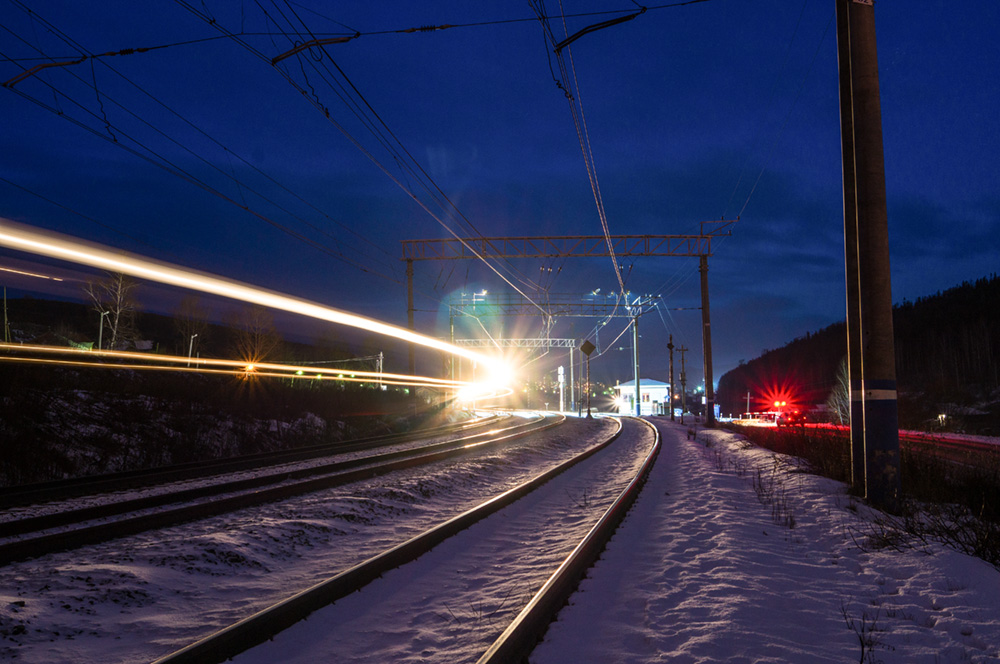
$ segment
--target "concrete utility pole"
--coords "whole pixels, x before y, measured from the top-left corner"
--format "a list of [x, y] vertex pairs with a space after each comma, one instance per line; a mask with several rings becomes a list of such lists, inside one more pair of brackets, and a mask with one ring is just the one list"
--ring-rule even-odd
[[7, 312], [7, 298], [6, 287], [4, 287], [4, 342], [9, 344], [11, 340], [9, 324]]
[[[580, 351], [586, 356], [586, 384], [587, 418], [592, 420], [591, 405], [591, 393], [590, 372], [589, 365], [590, 355], [596, 347], [588, 340], [584, 340], [580, 347]], [[582, 399], [581, 401], [581, 408], [582, 406]]]
[[863, 442], [855, 438], [856, 428], [863, 435], [865, 496], [873, 505], [893, 511], [897, 509], [901, 490], [898, 421], [883, 145], [873, 0], [836, 0], [845, 209], [845, 267], [847, 288], [849, 361], [854, 482], [859, 482], [860, 467], [858, 446]]
[[639, 364], [638, 343], [639, 339], [638, 330], [638, 325], [639, 315], [633, 316], [633, 350], [634, 372], [636, 411], [636, 416], [641, 418], [641, 395], [639, 369]]
[[672, 334], [670, 334], [667, 347], [669, 352], [669, 381], [668, 400], [669, 412], [671, 420], [676, 422], [673, 403], [674, 395], [674, 365], [673, 354], [674, 346], [672, 342]]
[[866, 492], [866, 473], [864, 427], [863, 390], [861, 378], [861, 365], [860, 280], [858, 266], [857, 214], [852, 83], [848, 13], [838, 0], [837, 13], [840, 112], [842, 140], [846, 295], [846, 309], [849, 393], [848, 397], [852, 468], [851, 484], [855, 492], [863, 496]]
[[703, 328], [702, 326], [706, 408], [704, 422], [705, 427], [713, 427], [715, 423], [714, 406], [715, 402], [713, 380], [709, 299], [708, 284], [708, 268], [707, 255], [700, 255], [699, 260], [699, 268], [701, 279], [701, 295]]
[[[407, 288], [407, 317], [408, 329], [415, 332], [414, 313], [413, 282], [414, 269], [412, 259], [406, 259], [406, 266]], [[409, 371], [411, 376], [416, 374], [415, 363], [415, 347], [414, 343], [410, 342], [408, 348]]]
[[680, 423], [684, 425], [684, 414], [686, 411], [686, 381], [685, 358], [684, 353], [690, 350], [683, 346], [682, 345], [678, 350], [681, 354], [681, 361], [680, 382], [682, 387], [681, 402], [682, 403], [681, 410], [682, 410]]
[[568, 352], [570, 369], [569, 378], [569, 388], [570, 390], [569, 407], [570, 412], [575, 409], [574, 371], [574, 348], [571, 348]]

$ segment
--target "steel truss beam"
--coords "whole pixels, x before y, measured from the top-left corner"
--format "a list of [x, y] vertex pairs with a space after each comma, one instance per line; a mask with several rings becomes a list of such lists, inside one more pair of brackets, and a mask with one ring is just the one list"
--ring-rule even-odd
[[[550, 258], [573, 257], [610, 257], [608, 241], [603, 235], [580, 236], [514, 237], [483, 237], [475, 238], [402, 240], [403, 260], [465, 260], [481, 258]], [[701, 222], [702, 232], [696, 235], [626, 235], [609, 236], [615, 257], [641, 256], [712, 256], [711, 239], [715, 237], [732, 234], [730, 228], [734, 221]], [[706, 234], [706, 226], [711, 226]]]
[[575, 349], [577, 346], [577, 339], [571, 339], [531, 338], [519, 339], [485, 339], [478, 338], [474, 339], [456, 339], [453, 343], [458, 346], [479, 348], [484, 347], [499, 347], [536, 348], [566, 348]]
[[535, 316], [544, 315], [552, 317], [624, 317], [633, 318], [652, 311], [661, 297], [651, 295], [637, 296], [635, 300], [627, 304], [618, 295], [580, 297], [566, 294], [550, 294], [536, 303], [519, 294], [505, 293], [455, 297], [449, 303], [449, 315], [467, 315], [475, 317], [492, 316]]

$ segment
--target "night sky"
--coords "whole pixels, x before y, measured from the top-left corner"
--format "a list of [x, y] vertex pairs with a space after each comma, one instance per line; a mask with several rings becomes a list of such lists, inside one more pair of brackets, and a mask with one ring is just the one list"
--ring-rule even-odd
[[[151, 50], [49, 67], [0, 90], [0, 216], [405, 325], [406, 293], [401, 240], [467, 236], [601, 235], [602, 230], [565, 87], [578, 91], [611, 234], [697, 234], [699, 222], [740, 217], [730, 236], [715, 242], [709, 264], [715, 379], [739, 363], [844, 317], [843, 216], [834, 1], [721, 0], [652, 7], [629, 21], [584, 35], [563, 51], [571, 79], [563, 78], [535, 10], [545, 11], [556, 38], [640, 9], [631, 2], [270, 2], [0, 2], [0, 78], [8, 82], [34, 66], [127, 49]], [[997, 271], [1000, 164], [999, 4], [993, 0], [906, 3], [882, 0], [876, 10], [894, 301], [912, 300]], [[663, 296], [663, 307], [640, 320], [642, 375], [666, 380], [666, 335], [688, 347], [689, 384], [702, 377], [697, 258], [622, 258], [621, 269], [628, 291]], [[457, 293], [514, 291], [493, 272], [478, 262], [418, 262], [415, 276], [418, 332], [447, 337], [447, 299]], [[613, 292], [619, 288], [610, 258], [512, 261], [498, 269], [525, 294]], [[631, 332], [614, 342], [627, 321], [561, 318], [550, 335], [600, 341], [595, 377], [630, 380]], [[9, 293], [82, 298], [78, 281], [51, 282], [0, 271]], [[0, 266], [85, 277], [84, 271], [0, 249]], [[506, 337], [538, 336], [541, 320], [484, 318], [484, 327]], [[353, 37], [270, 63], [305, 40]], [[143, 295], [145, 307], [170, 309], [170, 292], [151, 288]], [[530, 365], [533, 372], [556, 371], [555, 354]], [[455, 336], [482, 336], [480, 325], [465, 320]], [[457, 26], [428, 32], [421, 26]]]

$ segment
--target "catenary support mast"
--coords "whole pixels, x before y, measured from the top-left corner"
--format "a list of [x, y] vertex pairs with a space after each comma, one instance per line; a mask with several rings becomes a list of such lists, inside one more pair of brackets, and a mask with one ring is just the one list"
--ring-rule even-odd
[[[845, 177], [853, 170], [855, 207], [845, 204], [845, 241], [852, 223], [856, 226], [856, 244], [846, 243], [846, 254], [857, 251], [857, 274], [851, 274], [848, 259], [847, 278], [849, 294], [852, 280], [856, 282], [859, 295], [861, 381], [864, 441], [866, 465], [866, 497], [874, 505], [891, 510], [898, 508], [900, 489], [900, 467], [897, 401], [883, 146], [873, 0], [837, 0], [839, 52], [843, 55], [840, 62], [841, 91], [849, 96], [849, 104], [842, 103], [842, 132], [845, 144], [850, 139], [850, 150], [845, 150], [844, 159], [853, 161], [853, 169], [844, 166]], [[850, 366], [852, 388], [856, 383], [857, 367]], [[845, 114], [851, 121], [843, 125]], [[845, 201], [848, 188], [845, 184]]]

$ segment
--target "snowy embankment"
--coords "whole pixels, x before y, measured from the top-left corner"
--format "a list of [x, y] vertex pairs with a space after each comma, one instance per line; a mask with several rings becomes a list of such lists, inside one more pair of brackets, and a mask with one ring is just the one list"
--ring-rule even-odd
[[[722, 431], [699, 431], [697, 441], [686, 441], [685, 428], [654, 418], [663, 433], [663, 448], [650, 480], [605, 552], [531, 656], [533, 664], [600, 662], [833, 662], [868, 661], [927, 663], [1000, 661], [1000, 572], [982, 561], [933, 544], [899, 550], [872, 550], [865, 545], [869, 528], [865, 508], [854, 503], [841, 483], [796, 471], [794, 462], [748, 445], [736, 435]], [[771, 494], [768, 506], [757, 498]]]

